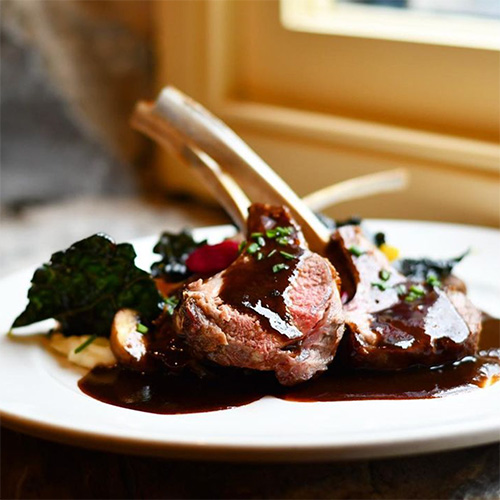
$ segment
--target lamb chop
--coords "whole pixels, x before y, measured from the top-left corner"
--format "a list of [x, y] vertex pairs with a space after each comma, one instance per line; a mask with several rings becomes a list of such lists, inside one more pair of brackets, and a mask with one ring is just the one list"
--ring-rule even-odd
[[178, 334], [184, 337], [195, 358], [211, 360], [219, 365], [273, 371], [281, 384], [292, 385], [309, 379], [326, 368], [333, 358], [344, 330], [343, 312], [338, 288], [339, 282], [337, 273], [328, 260], [309, 250], [301, 232], [286, 208], [255, 203], [249, 210], [247, 243], [244, 250], [235, 262], [222, 272], [206, 280], [199, 280], [188, 285], [174, 319]]
[[[445, 288], [409, 281], [391, 267], [383, 255], [366, 240], [358, 230], [343, 229], [337, 232], [331, 244], [331, 261], [341, 276], [349, 334], [343, 343], [351, 363], [357, 366], [381, 369], [401, 369], [417, 364], [434, 365], [463, 357], [475, 350], [480, 329], [480, 314], [459, 289]], [[295, 219], [299, 222], [311, 249], [323, 255], [331, 233], [278, 175], [228, 127], [200, 105], [172, 87], [166, 87], [154, 104], [139, 103], [134, 116], [134, 126], [167, 147], [187, 164], [195, 167], [243, 232], [248, 200], [226, 177], [236, 181], [251, 199], [289, 207]], [[305, 336], [296, 343], [278, 331], [257, 310], [258, 302], [245, 304], [222, 300], [221, 293], [228, 289], [224, 284], [240, 274], [231, 267], [211, 280], [192, 284], [185, 293], [186, 299], [178, 316], [179, 326], [186, 327], [194, 352], [223, 364], [275, 370], [284, 381], [283, 372], [270, 362], [276, 350], [295, 349], [300, 353], [309, 340], [310, 333], [299, 328]], [[262, 345], [251, 345], [250, 339], [259, 339], [257, 334], [242, 335], [242, 326], [250, 316], [263, 333], [273, 332]], [[284, 283], [281, 290], [286, 296], [296, 298], [291, 292], [307, 273], [300, 257], [290, 283]], [[360, 184], [354, 183], [349, 186], [333, 186], [334, 200], [365, 192]], [[234, 269], [245, 269], [250, 260], [246, 255], [233, 264]], [[340, 313], [333, 318], [332, 330], [340, 334], [341, 328], [336, 326]], [[359, 256], [348, 251], [357, 245], [364, 251]], [[248, 283], [254, 283], [258, 275], [248, 271]], [[296, 319], [291, 312], [292, 320], [282, 324], [300, 323], [300, 315]], [[308, 378], [291, 376], [291, 383]], [[387, 179], [380, 179], [379, 187], [388, 185]], [[240, 355], [232, 345], [244, 346]], [[319, 209], [314, 196], [312, 205]], [[295, 303], [288, 300], [287, 309]], [[226, 331], [236, 327], [235, 334]], [[219, 334], [208, 331], [213, 327]], [[337, 344], [332, 343], [334, 353]], [[300, 300], [311, 298], [305, 295]]]
[[398, 370], [417, 365], [434, 366], [458, 360], [476, 352], [481, 328], [481, 312], [475, 308], [462, 291], [452, 286], [442, 288], [432, 281], [425, 283], [409, 280], [392, 267], [388, 260], [363, 234], [360, 226], [345, 226], [335, 230], [329, 250], [329, 257], [340, 274], [345, 303], [346, 330], [340, 351], [343, 359], [352, 367], [381, 370]]

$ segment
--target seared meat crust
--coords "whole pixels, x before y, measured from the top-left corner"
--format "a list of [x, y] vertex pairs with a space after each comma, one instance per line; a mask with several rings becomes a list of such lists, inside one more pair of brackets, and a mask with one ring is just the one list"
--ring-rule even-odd
[[[463, 292], [454, 287], [440, 288], [408, 280], [393, 268], [387, 259], [363, 234], [359, 226], [346, 226], [338, 229], [333, 236], [330, 256], [342, 264], [336, 267], [341, 271], [342, 282], [352, 286], [346, 293], [351, 299], [344, 305], [346, 330], [340, 351], [342, 359], [353, 367], [380, 370], [399, 370], [419, 365], [435, 366], [461, 359], [476, 352], [481, 328], [481, 313], [467, 298]], [[411, 295], [412, 286], [423, 292], [419, 296]], [[357, 248], [356, 255], [348, 249]]]
[[[177, 331], [184, 336], [194, 356], [200, 359], [208, 359], [220, 365], [274, 371], [281, 384], [291, 385], [307, 380], [326, 368], [333, 358], [344, 330], [343, 312], [337, 284], [338, 276], [332, 265], [325, 259], [307, 249], [302, 236], [286, 209], [264, 205], [252, 205], [249, 218], [249, 236], [279, 227], [293, 227], [286, 247], [268, 239], [262, 250], [267, 254], [260, 261], [252, 254], [244, 253], [227, 269], [207, 280], [199, 280], [187, 286], [175, 319]], [[281, 271], [273, 272], [276, 262], [288, 266]], [[295, 257], [284, 259], [279, 253], [281, 248]], [[234, 291], [239, 296], [237, 301], [230, 288], [236, 279], [238, 286]]]

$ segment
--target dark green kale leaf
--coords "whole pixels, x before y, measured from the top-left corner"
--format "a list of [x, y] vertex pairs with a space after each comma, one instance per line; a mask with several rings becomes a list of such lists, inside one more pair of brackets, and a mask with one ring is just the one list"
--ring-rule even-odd
[[381, 232], [377, 232], [373, 237], [375, 245], [379, 248], [383, 245], [386, 244], [386, 238], [385, 233]]
[[467, 250], [466, 252], [456, 258], [448, 259], [436, 259], [436, 260], [427, 258], [417, 259], [402, 259], [396, 262], [395, 264], [398, 270], [407, 277], [411, 277], [420, 280], [425, 280], [430, 276], [434, 276], [441, 279], [445, 278], [450, 275], [455, 265], [457, 265], [463, 258], [469, 254], [470, 250]]
[[69, 249], [53, 254], [49, 263], [43, 264], [33, 275], [31, 288], [28, 293], [29, 303], [26, 309], [13, 323], [13, 328], [24, 326], [50, 318], [54, 318], [61, 324], [63, 332], [68, 335], [95, 334], [101, 336], [109, 336], [112, 321], [115, 314], [120, 308], [131, 308], [139, 312], [141, 318], [147, 321], [155, 319], [161, 312], [163, 304], [154, 282], [148, 273], [136, 267], [134, 263], [136, 254], [131, 244], [115, 244], [111, 238], [102, 234], [97, 234], [71, 245]]
[[151, 269], [153, 277], [160, 277], [172, 282], [177, 282], [185, 280], [192, 275], [186, 265], [186, 261], [188, 257], [194, 250], [203, 245], [206, 244], [206, 240], [200, 242], [196, 242], [189, 231], [185, 230], [177, 234], [166, 232], [162, 233], [158, 242], [152, 250], [163, 258], [152, 265]]

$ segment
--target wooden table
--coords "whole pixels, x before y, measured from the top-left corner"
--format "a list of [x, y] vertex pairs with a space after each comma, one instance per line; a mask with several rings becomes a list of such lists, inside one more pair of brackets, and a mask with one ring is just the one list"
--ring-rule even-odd
[[[495, 499], [500, 497], [500, 446], [496, 444], [448, 452], [379, 460], [292, 464], [248, 464], [174, 460], [140, 457], [88, 450], [38, 439], [2, 428], [1, 437], [1, 498], [302, 498], [361, 498], [440, 499], [444, 498]], [[77, 200], [60, 205], [33, 209], [16, 216], [3, 215], [0, 249], [2, 253], [1, 274], [46, 260], [52, 252], [96, 231], [109, 231], [119, 241], [159, 232], [166, 228], [177, 230], [187, 225], [204, 225], [226, 222], [221, 212], [187, 204], [171, 204], [167, 207], [147, 205], [137, 200]]]
[[244, 464], [170, 460], [140, 457], [86, 450], [50, 442], [2, 429], [1, 451], [2, 455], [2, 498], [42, 499], [77, 498], [269, 498], [360, 498], [436, 499], [455, 498], [498, 499], [499, 446], [491, 445], [451, 452], [392, 459], [350, 462], [306, 464]]

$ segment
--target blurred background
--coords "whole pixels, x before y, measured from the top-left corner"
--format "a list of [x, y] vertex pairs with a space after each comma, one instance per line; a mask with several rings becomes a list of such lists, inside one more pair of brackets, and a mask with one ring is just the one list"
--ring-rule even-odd
[[236, 130], [301, 195], [350, 177], [402, 166], [410, 171], [412, 182], [409, 191], [345, 203], [329, 209], [328, 214], [339, 219], [354, 214], [366, 217], [409, 218], [498, 226], [500, 218], [499, 149], [500, 111], [500, 3], [496, 0], [186, 0], [1, 0], [1, 151], [0, 196], [2, 270], [12, 270], [33, 257], [34, 246], [43, 256], [54, 249], [54, 240], [64, 245], [97, 230], [107, 231], [118, 239], [128, 239], [169, 228], [227, 221], [198, 178], [129, 127], [129, 118], [137, 99], [154, 99], [162, 85], [172, 84], [196, 98]]

